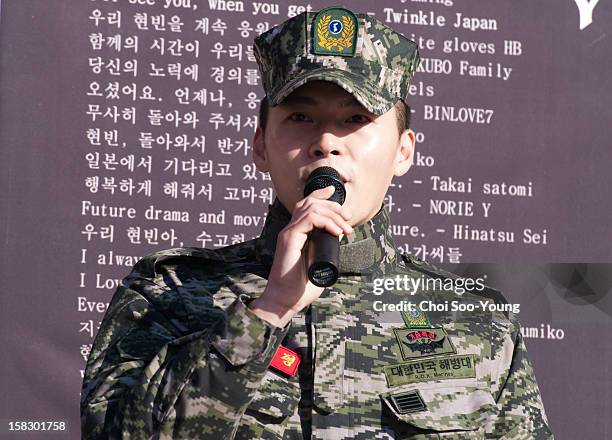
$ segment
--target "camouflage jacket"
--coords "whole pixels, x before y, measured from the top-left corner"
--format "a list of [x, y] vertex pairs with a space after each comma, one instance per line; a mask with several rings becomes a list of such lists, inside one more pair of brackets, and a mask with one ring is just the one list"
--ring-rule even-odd
[[[380, 305], [427, 299], [438, 303], [455, 300], [474, 304], [486, 297], [493, 298], [492, 290], [461, 295], [441, 289], [412, 291], [396, 288], [374, 291], [373, 280], [397, 277], [447, 279], [453, 275], [398, 253], [390, 233], [388, 211], [383, 207], [375, 217], [341, 240], [339, 282], [324, 290], [321, 298], [293, 318], [285, 328], [275, 327], [252, 314], [247, 302], [263, 292], [273, 257], [277, 234], [291, 218], [289, 212], [275, 199], [260, 238], [215, 250], [196, 248], [168, 249], [142, 258], [117, 289], [101, 325], [87, 363], [81, 398], [82, 437], [88, 439], [113, 438], [146, 439], [435, 439], [552, 439], [534, 375], [516, 320], [511, 315], [491, 311], [406, 312], [382, 310]], [[295, 376], [288, 376], [269, 367], [280, 344], [296, 353], [301, 360]]]

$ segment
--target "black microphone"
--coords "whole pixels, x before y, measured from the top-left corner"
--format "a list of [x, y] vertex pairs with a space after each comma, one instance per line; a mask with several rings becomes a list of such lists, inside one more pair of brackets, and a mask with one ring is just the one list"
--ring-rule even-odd
[[[339, 255], [339, 241], [337, 236], [329, 233], [324, 229], [316, 228], [310, 233], [307, 258], [308, 264], [308, 276], [310, 281], [315, 285], [319, 287], [327, 287], [333, 285], [336, 281], [338, 277]], [[320, 189], [333, 185], [335, 187], [335, 191], [329, 199], [342, 205], [345, 201], [346, 191], [340, 175], [334, 168], [325, 166], [316, 169], [311, 173], [306, 182], [304, 190], [304, 197], [306, 197], [314, 191]]]

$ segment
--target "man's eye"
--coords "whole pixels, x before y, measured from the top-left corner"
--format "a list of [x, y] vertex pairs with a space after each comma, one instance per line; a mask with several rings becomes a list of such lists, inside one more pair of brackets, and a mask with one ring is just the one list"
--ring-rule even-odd
[[289, 119], [296, 122], [300, 122], [309, 121], [310, 119], [308, 116], [302, 113], [294, 113], [290, 115]]
[[357, 114], [359, 115], [353, 115], [347, 120], [353, 123], [368, 123], [370, 120], [370, 118], [365, 115], [361, 115]]

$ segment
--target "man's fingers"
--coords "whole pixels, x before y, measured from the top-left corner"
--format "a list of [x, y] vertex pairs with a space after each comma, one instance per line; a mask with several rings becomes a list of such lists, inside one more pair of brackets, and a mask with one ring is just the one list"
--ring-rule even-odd
[[309, 211], [298, 221], [295, 224], [292, 229], [296, 232], [307, 234], [316, 228], [320, 229], [324, 229], [331, 234], [339, 236], [343, 233], [348, 234], [349, 233], [350, 224], [345, 227], [339, 225], [333, 218], [317, 212]]
[[294, 211], [301, 208], [309, 206], [313, 199], [325, 200], [329, 198], [334, 192], [336, 188], [332, 185], [316, 190], [311, 193], [306, 197], [295, 204]]
[[335, 191], [335, 187], [331, 185], [312, 192], [309, 196], [296, 203], [292, 215], [296, 217], [299, 217], [301, 211], [307, 210], [314, 206], [318, 206], [322, 205], [341, 215], [346, 220], [351, 219], [351, 214], [346, 207], [334, 201], [328, 200]]
[[331, 185], [314, 191], [308, 196], [314, 196], [317, 198], [322, 198], [326, 199], [330, 197], [335, 191], [335, 186]]
[[[339, 227], [345, 235], [350, 234], [353, 230], [351, 226], [339, 212], [332, 206], [319, 204], [310, 208], [308, 211], [304, 211], [296, 217], [296, 224], [306, 222], [298, 230], [301, 232], [305, 231], [305, 234], [315, 228], [323, 228], [317, 222], [319, 217], [329, 218], [333, 222], [335, 226]], [[318, 217], [309, 217], [314, 214]], [[338, 206], [335, 202], [334, 204]]]

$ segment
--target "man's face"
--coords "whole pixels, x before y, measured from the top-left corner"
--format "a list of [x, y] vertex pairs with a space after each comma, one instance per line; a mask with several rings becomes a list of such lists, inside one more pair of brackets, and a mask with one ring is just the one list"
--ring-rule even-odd
[[414, 133], [408, 129], [400, 136], [398, 132], [395, 107], [380, 117], [370, 113], [349, 93], [335, 84], [321, 81], [312, 81], [295, 90], [279, 106], [269, 107], [268, 118], [264, 134], [259, 127], [254, 136], [253, 160], [260, 171], [269, 172], [278, 198], [289, 212], [293, 211], [295, 203], [304, 198], [303, 193], [305, 182], [312, 171], [320, 166], [330, 166], [336, 169], [343, 178], [347, 194], [345, 204], [353, 215], [349, 222], [353, 226], [367, 222], [378, 212], [393, 176], [401, 176], [409, 169], [414, 149]]

